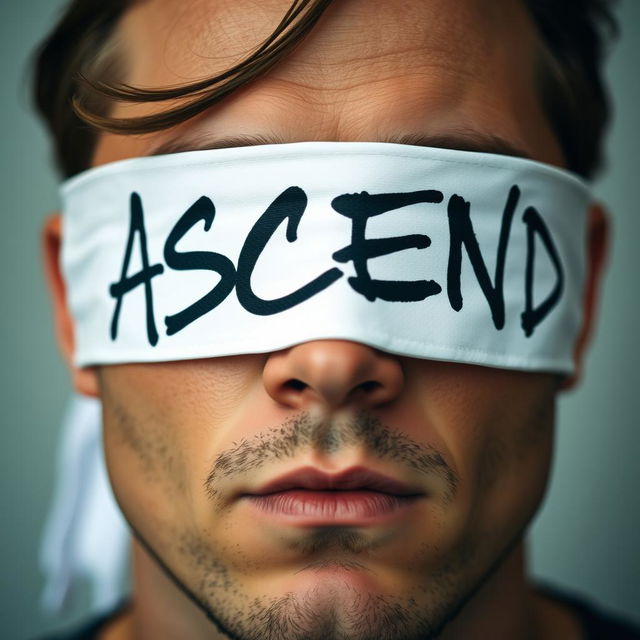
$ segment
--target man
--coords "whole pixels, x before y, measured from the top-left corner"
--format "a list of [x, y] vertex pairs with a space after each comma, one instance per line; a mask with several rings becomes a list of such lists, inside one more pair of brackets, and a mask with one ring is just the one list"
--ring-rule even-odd
[[[528, 584], [523, 536], [544, 495], [551, 455], [555, 399], [578, 375], [594, 316], [607, 229], [604, 211], [593, 202], [576, 217], [585, 190], [573, 176], [507, 156], [523, 157], [590, 177], [597, 167], [606, 109], [597, 69], [599, 38], [591, 20], [597, 3], [572, 10], [516, 0], [296, 2], [151, 1], [74, 4], [40, 54], [38, 100], [56, 138], [59, 163], [67, 178], [92, 166], [98, 169], [67, 184], [66, 229], [54, 217], [44, 232], [58, 334], [78, 391], [102, 400], [106, 458], [115, 495], [135, 535], [133, 602], [90, 635], [103, 638], [444, 639], [633, 637], [632, 632]], [[356, 221], [413, 205], [446, 203], [446, 287], [393, 261], [401, 276], [373, 275], [377, 259], [438, 251], [436, 240], [393, 217], [386, 234], [368, 230], [365, 238], [387, 238], [393, 244], [368, 244]], [[513, 334], [508, 259], [520, 260], [527, 291], [520, 334], [485, 360], [469, 352], [488, 353], [483, 328], [469, 321], [459, 331], [472, 341], [453, 354], [445, 329], [476, 305], [467, 283], [476, 277], [479, 312], [497, 336]], [[568, 201], [577, 226], [542, 218], [533, 205], [524, 208], [528, 182], [505, 183], [504, 200], [482, 208], [464, 191], [468, 174], [479, 193], [511, 170], [531, 173]], [[302, 215], [332, 251], [322, 274], [299, 253], [287, 254], [296, 286], [259, 290], [260, 265], [278, 263], [268, 250], [287, 220], [287, 252], [303, 245]], [[449, 305], [418, 328], [420, 333], [441, 331], [440, 349], [385, 348], [366, 324], [389, 302], [389, 325], [404, 339], [417, 302]], [[258, 200], [270, 206], [241, 233], [228, 228], [235, 245], [204, 252], [187, 237], [197, 226], [213, 233]], [[330, 184], [334, 217], [353, 220], [351, 236], [325, 231], [305, 208], [324, 183]], [[569, 296], [578, 301], [551, 352], [526, 351]], [[415, 164], [431, 161], [449, 190], [431, 182], [396, 189]], [[127, 224], [113, 227], [110, 191], [119, 180], [128, 199]], [[198, 178], [193, 194], [186, 186], [199, 169], [200, 158], [212, 159], [223, 180], [214, 188]], [[95, 292], [108, 307], [107, 333], [94, 334], [79, 309], [98, 314]], [[402, 143], [412, 149], [359, 146], [286, 146], [303, 141]], [[366, 183], [368, 163], [390, 171], [389, 186]], [[184, 295], [185, 272], [215, 271]], [[347, 331], [344, 305], [356, 299], [362, 312]], [[157, 230], [166, 198], [175, 216], [164, 235]], [[569, 255], [575, 245], [587, 247], [582, 291], [578, 286], [581, 259]], [[478, 228], [497, 215], [490, 252]], [[225, 319], [199, 335], [198, 328], [218, 309]], [[550, 264], [543, 276], [533, 260], [536, 245]], [[574, 363], [550, 365], [556, 346]], [[211, 352], [206, 344], [217, 331], [226, 335]], [[267, 178], [282, 182], [266, 202]], [[95, 254], [110, 268], [85, 267]], [[67, 258], [64, 281], [59, 259], [63, 241]], [[193, 330], [198, 340], [176, 342]]]

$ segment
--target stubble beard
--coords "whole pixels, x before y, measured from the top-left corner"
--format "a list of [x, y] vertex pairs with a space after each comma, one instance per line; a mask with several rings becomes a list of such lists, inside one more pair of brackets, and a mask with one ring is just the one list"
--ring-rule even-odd
[[[456, 619], [465, 606], [500, 567], [522, 541], [524, 530], [519, 531], [498, 555], [497, 559], [477, 577], [472, 578], [476, 545], [461, 550], [451, 562], [426, 578], [413, 592], [402, 597], [391, 594], [373, 594], [361, 591], [347, 583], [335, 589], [317, 586], [300, 593], [288, 593], [276, 597], [264, 596], [251, 599], [218, 558], [225, 554], [215, 554], [189, 534], [189, 544], [180, 546], [182, 552], [189, 554], [187, 565], [199, 568], [190, 581], [197, 585], [192, 587], [174, 573], [135, 528], [134, 535], [177, 588], [185, 594], [204, 614], [220, 633], [231, 640], [437, 640], [450, 622]], [[339, 532], [332, 542], [333, 547], [341, 545], [352, 549], [358, 534]], [[343, 562], [340, 568], [359, 570], [362, 564]]]
[[[423, 576], [411, 576], [413, 586], [402, 592], [370, 592], [355, 587], [348, 581], [331, 580], [329, 584], [321, 578], [309, 588], [274, 595], [250, 595], [230, 563], [224, 561], [238, 552], [229, 541], [215, 546], [199, 531], [170, 526], [164, 527], [164, 541], [153, 540], [169, 562], [132, 526], [134, 534], [170, 579], [206, 616], [222, 635], [233, 640], [425, 640], [436, 639], [502, 564], [522, 539], [528, 520], [510, 539], [506, 530], [502, 546], [499, 542], [501, 532], [493, 530], [492, 535], [475, 536], [459, 543], [436, 568], [426, 568], [433, 563], [419, 560], [420, 553], [431, 555], [426, 547], [416, 550], [416, 567], [422, 567]], [[311, 534], [297, 543], [301, 560], [348, 558], [353, 571], [366, 570], [358, 561], [367, 555], [366, 534], [351, 527], [324, 527], [321, 534]], [[415, 466], [446, 478], [451, 494], [455, 492], [455, 478], [442, 460], [430, 452], [423, 456], [416, 447]], [[216, 501], [215, 474], [239, 469], [238, 464], [219, 464], [229, 456], [221, 456], [206, 484], [212, 501]], [[407, 448], [394, 446], [394, 440], [375, 440], [379, 457], [389, 457], [400, 449], [406, 457]], [[269, 461], [264, 452], [271, 449], [256, 446], [254, 456], [246, 456], [244, 450], [237, 452], [242, 458], [263, 464]], [[284, 451], [292, 457], [296, 449], [274, 446], [274, 457]], [[339, 438], [326, 443], [327, 448], [337, 448], [344, 442]], [[365, 433], [371, 435], [376, 423], [368, 423]], [[305, 440], [299, 437], [295, 440], [297, 447], [307, 446]], [[342, 570], [349, 569], [349, 563], [343, 563]], [[381, 443], [389, 444], [383, 451]]]

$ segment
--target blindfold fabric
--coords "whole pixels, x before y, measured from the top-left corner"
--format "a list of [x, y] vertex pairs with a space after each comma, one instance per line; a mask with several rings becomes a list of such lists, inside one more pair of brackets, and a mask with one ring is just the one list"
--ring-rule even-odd
[[581, 324], [589, 187], [573, 174], [541, 163], [509, 156], [385, 143], [308, 142], [188, 152], [120, 161], [84, 172], [63, 184], [63, 266], [76, 332], [76, 365], [167, 361], [274, 351], [313, 339], [351, 339], [394, 354], [522, 370], [572, 372], [574, 343]]

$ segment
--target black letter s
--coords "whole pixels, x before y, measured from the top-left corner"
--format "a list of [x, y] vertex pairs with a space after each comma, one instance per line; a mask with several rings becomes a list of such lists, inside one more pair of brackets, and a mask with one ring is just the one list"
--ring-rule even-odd
[[218, 253], [201, 251], [181, 252], [176, 251], [175, 246], [187, 232], [199, 221], [204, 221], [204, 230], [209, 231], [215, 218], [215, 208], [213, 203], [209, 198], [202, 196], [183, 214], [174, 227], [167, 238], [164, 249], [164, 259], [169, 267], [176, 270], [210, 270], [218, 273], [222, 278], [211, 291], [191, 305], [183, 310], [173, 315], [164, 317], [168, 335], [175, 334], [192, 322], [213, 309], [225, 299], [234, 287], [236, 273], [232, 262], [225, 256]]

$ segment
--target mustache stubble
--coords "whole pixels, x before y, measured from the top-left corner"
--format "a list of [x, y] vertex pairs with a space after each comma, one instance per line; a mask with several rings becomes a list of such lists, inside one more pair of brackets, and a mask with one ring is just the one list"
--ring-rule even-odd
[[440, 452], [432, 446], [417, 442], [404, 433], [389, 427], [376, 417], [363, 412], [348, 420], [321, 420], [313, 417], [311, 413], [305, 412], [290, 418], [282, 424], [260, 432], [250, 438], [245, 438], [231, 448], [218, 454], [204, 483], [205, 489], [212, 500], [216, 498], [220, 481], [251, 473], [272, 462], [295, 458], [299, 454], [310, 449], [325, 454], [335, 454], [341, 449], [353, 446], [361, 446], [376, 459], [393, 461], [423, 475], [439, 478], [445, 485], [444, 502], [452, 501], [458, 488], [458, 477]]

